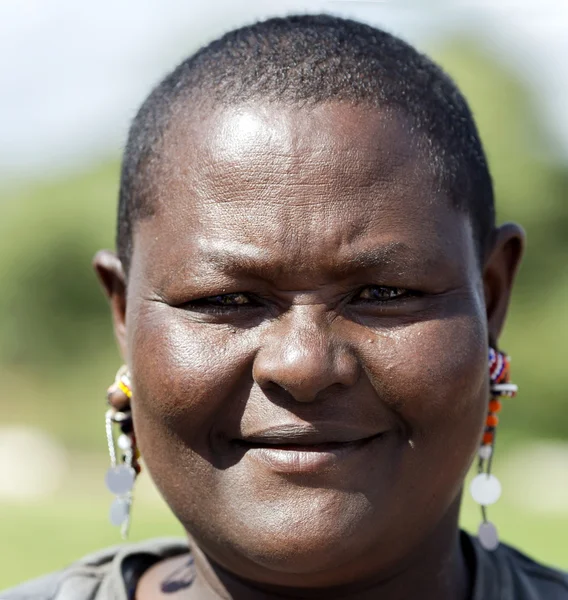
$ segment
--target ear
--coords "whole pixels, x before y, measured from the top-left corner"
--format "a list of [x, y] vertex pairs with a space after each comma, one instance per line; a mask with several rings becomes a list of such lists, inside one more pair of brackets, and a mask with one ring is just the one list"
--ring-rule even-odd
[[525, 243], [525, 235], [523, 230], [519, 225], [509, 223], [498, 228], [494, 233], [492, 250], [485, 262], [483, 273], [484, 291], [488, 323], [489, 341], [493, 347], [497, 347], [497, 342], [503, 328], [509, 304], [513, 284], [523, 254]]
[[115, 334], [122, 357], [126, 359], [126, 278], [122, 264], [114, 252], [106, 250], [101, 250], [95, 256], [93, 260], [93, 266], [105, 293], [109, 299], [113, 321]]

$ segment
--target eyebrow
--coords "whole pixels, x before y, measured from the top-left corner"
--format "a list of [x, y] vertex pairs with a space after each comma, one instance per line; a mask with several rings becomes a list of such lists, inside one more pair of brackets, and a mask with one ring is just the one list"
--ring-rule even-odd
[[[402, 262], [407, 264], [412, 257], [413, 251], [411, 247], [404, 243], [393, 241], [362, 251], [350, 259], [346, 260], [346, 264], [358, 269], [364, 269], [382, 265], [390, 265], [396, 261], [399, 265]], [[424, 258], [424, 254], [420, 253], [420, 259]]]
[[221, 244], [208, 241], [199, 243], [201, 252], [199, 254], [200, 262], [214, 266], [224, 271], [253, 271], [268, 269], [268, 261], [265, 253], [255, 246], [250, 244], [227, 242]]

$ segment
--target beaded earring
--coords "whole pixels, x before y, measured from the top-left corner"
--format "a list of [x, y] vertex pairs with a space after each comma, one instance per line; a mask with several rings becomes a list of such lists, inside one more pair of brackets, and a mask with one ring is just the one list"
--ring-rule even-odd
[[[105, 480], [107, 489], [116, 496], [111, 505], [109, 516], [112, 524], [121, 527], [121, 532], [123, 539], [127, 538], [129, 527], [132, 502], [132, 493], [136, 477], [140, 473], [139, 454], [133, 429], [130, 401], [132, 397], [130, 377], [127, 367], [123, 366], [118, 370], [114, 383], [107, 389], [107, 401], [111, 408], [107, 410], [105, 417], [105, 425], [107, 441], [111, 465], [106, 474]], [[114, 425], [119, 432], [115, 439]], [[120, 461], [117, 456], [117, 448], [120, 452]]]
[[501, 411], [501, 397], [514, 397], [518, 390], [517, 385], [510, 383], [510, 359], [506, 354], [489, 348], [489, 360], [490, 398], [488, 406], [488, 412], [481, 445], [478, 452], [478, 474], [471, 483], [470, 490], [473, 499], [481, 505], [482, 521], [478, 531], [478, 536], [481, 546], [487, 550], [494, 551], [500, 543], [496, 526], [487, 519], [487, 507], [497, 502], [501, 495], [501, 485], [499, 481], [491, 472], [492, 462], [494, 454], [496, 434], [499, 421], [497, 414]]

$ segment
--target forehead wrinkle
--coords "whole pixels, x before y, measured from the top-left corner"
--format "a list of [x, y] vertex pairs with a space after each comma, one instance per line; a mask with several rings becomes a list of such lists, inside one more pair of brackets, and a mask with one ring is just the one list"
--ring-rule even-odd
[[[303, 207], [316, 208], [321, 207], [327, 214], [348, 210], [353, 203], [359, 205], [358, 211], [372, 212], [385, 200], [399, 199], [399, 204], [418, 203], [419, 207], [408, 206], [406, 210], [425, 207], [438, 199], [429, 181], [424, 181], [414, 164], [391, 166], [385, 171], [385, 164], [375, 165], [368, 159], [357, 163], [339, 162], [335, 165], [323, 161], [298, 164], [295, 174], [259, 165], [252, 169], [239, 164], [227, 171], [220, 172], [215, 164], [188, 175], [184, 181], [177, 180], [172, 190], [178, 198], [185, 196], [188, 204], [194, 204], [194, 210], [199, 211], [199, 206], [231, 204], [248, 206], [249, 215], [260, 217], [273, 214], [274, 210], [294, 211]], [[318, 216], [311, 213], [305, 215], [306, 219]], [[167, 207], [168, 200], [164, 198], [163, 207]]]
[[[246, 275], [274, 282], [280, 276], [288, 275], [307, 276], [312, 274], [319, 269], [311, 255], [299, 253], [295, 256], [287, 255], [287, 260], [283, 261], [280, 257], [276, 260], [270, 259], [270, 254], [250, 244], [235, 242], [215, 242], [207, 240], [198, 251], [197, 260], [191, 261], [190, 267], [193, 277], [206, 278], [217, 272], [229, 276]], [[407, 270], [411, 267], [422, 270], [434, 267], [438, 258], [427, 255], [423, 252], [418, 253], [405, 243], [396, 241], [392, 241], [346, 256], [339, 253], [319, 266], [329, 279], [349, 276], [365, 270], [391, 270], [394, 264], [399, 271]], [[170, 283], [179, 277], [182, 268], [166, 278], [165, 282]]]
[[210, 188], [210, 197], [199, 194], [202, 201], [233, 201], [243, 194], [258, 193], [262, 199], [274, 198], [294, 185], [300, 193], [310, 188], [315, 195], [327, 188], [349, 188], [368, 189], [380, 184], [407, 183], [417, 177], [424, 186], [423, 159], [416, 152], [412, 137], [405, 133], [399, 119], [364, 107], [350, 107], [348, 113], [335, 114], [340, 104], [331, 103], [311, 110], [286, 107], [276, 113], [261, 103], [257, 105], [215, 110], [199, 119], [190, 116], [169, 132], [163, 148], [163, 157], [170, 184], [177, 182], [184, 188], [191, 182], [194, 189]]
[[[238, 210], [237, 219], [243, 219], [243, 228], [256, 227], [260, 221], [263, 232], [269, 231], [285, 249], [288, 262], [284, 267], [292, 263], [292, 252], [310, 258], [309, 236], [316, 236], [323, 232], [331, 234], [338, 248], [343, 244], [347, 246], [366, 231], [374, 213], [401, 212], [400, 219], [404, 220], [412, 213], [418, 213], [439, 200], [439, 194], [432, 193], [431, 179], [421, 169], [420, 157], [401, 141], [398, 128], [381, 130], [386, 136], [382, 144], [373, 141], [370, 130], [365, 132], [365, 145], [353, 139], [353, 131], [330, 125], [328, 135], [341, 131], [336, 149], [327, 147], [312, 136], [305, 155], [298, 154], [297, 143], [291, 144], [292, 156], [284, 152], [281, 162], [278, 153], [267, 157], [260, 154], [257, 161], [236, 164], [231, 168], [221, 168], [208, 151], [209, 124], [200, 125], [192, 121], [190, 137], [186, 127], [177, 128], [166, 145], [164, 166], [167, 176], [162, 181], [160, 214], [168, 213], [168, 227], [179, 228], [184, 220], [211, 230], [217, 220], [223, 222], [222, 214], [210, 213], [211, 208], [224, 211], [228, 200]], [[207, 259], [212, 268], [225, 269], [237, 264], [240, 272], [258, 270], [263, 262], [255, 246], [251, 256], [234, 256], [232, 260], [218, 254]], [[392, 250], [390, 255], [366, 259], [359, 258], [359, 263], [392, 264], [396, 253]], [[336, 218], [338, 213], [345, 213], [335, 234], [326, 228], [326, 218]], [[295, 135], [304, 131], [296, 122]], [[404, 252], [395, 258], [402, 265]], [[311, 210], [297, 213], [306, 207]], [[290, 159], [295, 166], [292, 173]], [[304, 247], [307, 238], [309, 248]]]

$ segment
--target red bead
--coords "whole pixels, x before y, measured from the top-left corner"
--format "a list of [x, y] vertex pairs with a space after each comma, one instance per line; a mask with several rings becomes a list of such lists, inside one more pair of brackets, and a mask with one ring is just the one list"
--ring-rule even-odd
[[497, 426], [499, 422], [499, 418], [495, 415], [488, 415], [486, 421], [487, 428], [488, 427], [497, 427]]
[[491, 413], [498, 413], [502, 410], [502, 405], [500, 401], [498, 400], [492, 400], [489, 402], [488, 411]]

